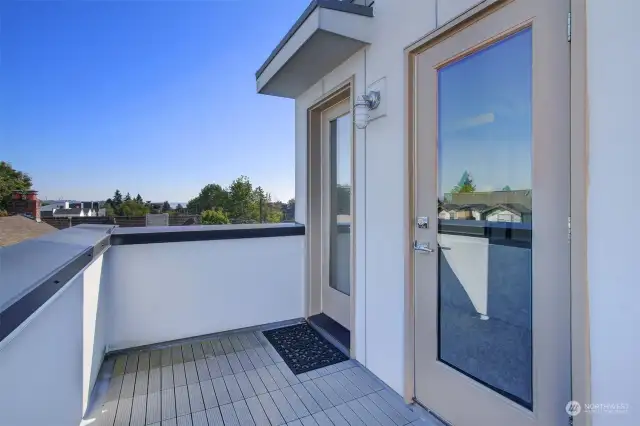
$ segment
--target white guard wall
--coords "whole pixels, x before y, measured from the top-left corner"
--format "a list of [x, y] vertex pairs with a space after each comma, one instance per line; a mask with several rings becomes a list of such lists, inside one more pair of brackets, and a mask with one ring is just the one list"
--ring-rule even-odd
[[84, 270], [83, 277], [83, 394], [83, 412], [87, 411], [89, 399], [95, 383], [105, 354], [108, 322], [106, 315], [106, 300], [104, 296], [102, 268], [104, 255], [99, 257]]
[[640, 268], [638, 264], [638, 243], [640, 232], [637, 226], [625, 226], [622, 230], [611, 214], [612, 205], [619, 205], [623, 211], [637, 212], [640, 207], [637, 194], [624, 183], [639, 182], [640, 134], [637, 117], [640, 110], [640, 56], [639, 52], [640, 38], [637, 22], [640, 11], [640, 3], [636, 0], [618, 0], [614, 2], [587, 0], [587, 37], [589, 117], [588, 122], [589, 145], [588, 232], [588, 271], [591, 361], [591, 397], [594, 404], [630, 404], [628, 414], [594, 413], [593, 426], [613, 425], [628, 426], [640, 424], [640, 394], [638, 390], [640, 345], [637, 314], [640, 297]]
[[307, 177], [307, 109], [324, 95], [349, 78], [355, 78], [355, 94], [364, 94], [366, 86], [386, 77], [386, 90], [387, 114], [371, 122], [366, 130], [355, 130], [355, 181], [354, 185], [355, 203], [355, 310], [356, 358], [397, 392], [402, 393], [404, 381], [404, 259], [407, 195], [405, 128], [406, 119], [405, 96], [406, 77], [404, 48], [479, 2], [475, 0], [376, 0], [374, 5], [373, 38], [371, 45], [357, 53], [296, 99], [296, 221], [306, 223]]
[[99, 306], [98, 298], [101, 287], [102, 256], [98, 258], [70, 281], [64, 287], [0, 344], [0, 425], [78, 425], [87, 407], [87, 402], [101, 364], [105, 348], [105, 335], [103, 311]]
[[303, 270], [304, 236], [257, 238], [112, 246], [105, 255], [105, 266], [108, 270], [109, 336], [109, 350], [114, 350], [156, 343], [280, 321], [304, 317], [304, 289]]

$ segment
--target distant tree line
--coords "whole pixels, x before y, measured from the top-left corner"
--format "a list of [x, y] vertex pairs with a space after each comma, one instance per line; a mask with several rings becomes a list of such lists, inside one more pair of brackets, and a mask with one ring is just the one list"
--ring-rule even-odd
[[[295, 200], [291, 199], [287, 202], [274, 201], [269, 193], [259, 186], [254, 188], [248, 177], [240, 176], [227, 187], [223, 187], [217, 184], [211, 184], [205, 185], [197, 196], [189, 201], [185, 207], [179, 204], [173, 209], [168, 201], [161, 203], [153, 203], [149, 201], [145, 201], [139, 193], [133, 198], [128, 191], [124, 197], [120, 190], [116, 189], [112, 197], [105, 200], [101, 207], [105, 209], [107, 216], [143, 216], [149, 213], [188, 214], [196, 214], [201, 215], [202, 223], [210, 224], [239, 223], [270, 223], [295, 220]], [[32, 186], [32, 180], [28, 174], [14, 169], [9, 162], [0, 161], [0, 216], [5, 215], [14, 190], [30, 190]], [[346, 189], [339, 195], [340, 199], [350, 196], [350, 189]]]
[[198, 195], [187, 203], [187, 211], [192, 214], [201, 214], [202, 223], [209, 224], [248, 223], [273, 223], [294, 219], [295, 203], [293, 199], [286, 203], [273, 201], [271, 195], [258, 185], [255, 189], [247, 176], [240, 176], [227, 187], [223, 187], [218, 184], [209, 184], [204, 186]]
[[242, 175], [226, 187], [216, 184], [208, 184], [203, 187], [198, 195], [189, 201], [185, 207], [179, 204], [173, 209], [168, 201], [161, 203], [152, 203], [144, 200], [140, 194], [133, 198], [128, 192], [124, 197], [118, 188], [112, 197], [106, 200], [103, 205], [108, 216], [143, 216], [149, 213], [187, 214], [200, 215], [202, 224], [255, 223], [273, 223], [285, 221], [293, 221], [295, 216], [295, 200], [291, 199], [286, 203], [272, 200], [271, 194], [267, 192], [260, 186], [254, 188], [248, 177]]
[[106, 200], [103, 205], [106, 211], [107, 216], [143, 216], [150, 213], [154, 214], [161, 213], [177, 214], [185, 210], [179, 203], [174, 210], [168, 201], [156, 204], [149, 201], [144, 201], [140, 193], [134, 198], [128, 193], [123, 197], [120, 190], [116, 189], [113, 197]]

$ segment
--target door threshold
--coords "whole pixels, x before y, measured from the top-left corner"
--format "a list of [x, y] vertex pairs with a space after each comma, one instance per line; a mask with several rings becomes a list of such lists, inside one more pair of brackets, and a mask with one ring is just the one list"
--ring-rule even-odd
[[346, 355], [350, 357], [350, 331], [325, 314], [323, 313], [322, 313], [308, 317], [307, 321], [312, 327], [337, 348]]

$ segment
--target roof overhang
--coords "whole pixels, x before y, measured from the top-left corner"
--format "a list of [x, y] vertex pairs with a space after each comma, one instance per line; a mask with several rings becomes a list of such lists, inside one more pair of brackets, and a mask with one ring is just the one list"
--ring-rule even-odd
[[373, 13], [372, 7], [335, 0], [314, 0], [256, 73], [257, 87], [258, 93], [288, 98], [296, 98], [315, 83], [363, 47], [371, 43], [371, 29]]

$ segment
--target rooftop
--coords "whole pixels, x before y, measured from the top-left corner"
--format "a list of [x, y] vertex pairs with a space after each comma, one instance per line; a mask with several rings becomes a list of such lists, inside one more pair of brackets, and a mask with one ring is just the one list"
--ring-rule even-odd
[[0, 217], [0, 247], [19, 243], [22, 241], [33, 238], [56, 231], [56, 228], [43, 222], [38, 222], [20, 215], [14, 215], [16, 216]]

